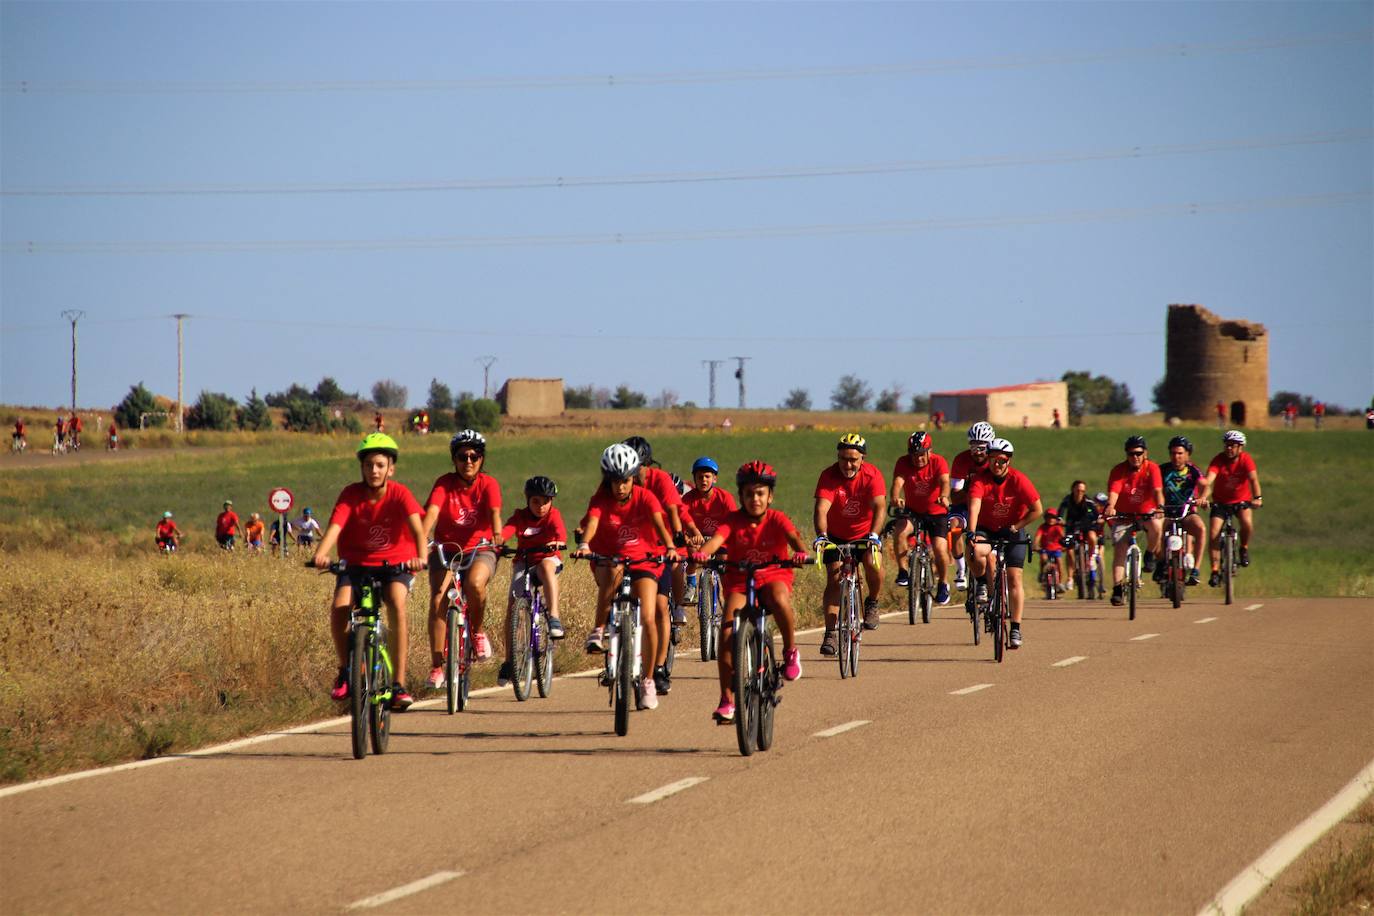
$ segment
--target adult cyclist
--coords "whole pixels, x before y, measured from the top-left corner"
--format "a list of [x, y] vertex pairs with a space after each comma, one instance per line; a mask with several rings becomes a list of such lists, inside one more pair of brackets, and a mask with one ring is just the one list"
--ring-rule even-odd
[[[1082, 480], [1075, 480], [1071, 485], [1071, 489], [1058, 506], [1059, 515], [1064, 524], [1066, 533], [1074, 538], [1083, 540], [1088, 546], [1089, 563], [1095, 555], [1098, 544], [1097, 524], [1098, 520], [1098, 509], [1096, 503], [1087, 496], [1087, 483]], [[1070, 580], [1076, 581], [1074, 574], [1077, 570], [1076, 551], [1068, 550]], [[1090, 570], [1084, 570], [1083, 581], [1088, 584]]]
[[954, 457], [950, 467], [950, 504], [948, 512], [951, 550], [956, 564], [955, 588], [966, 588], [966, 565], [962, 532], [968, 528], [968, 484], [974, 473], [988, 467], [988, 446], [996, 437], [995, 429], [988, 423], [980, 421], [971, 425], [967, 431], [968, 448]]
[[1124, 443], [1125, 459], [1110, 471], [1108, 483], [1108, 501], [1104, 518], [1111, 527], [1113, 547], [1113, 587], [1111, 602], [1114, 607], [1124, 605], [1125, 554], [1134, 536], [1134, 528], [1129, 524], [1121, 524], [1114, 521], [1118, 515], [1150, 515], [1142, 524], [1148, 537], [1144, 560], [1144, 573], [1154, 573], [1162, 543], [1162, 521], [1159, 515], [1163, 500], [1162, 476], [1158, 465], [1148, 459], [1148, 449], [1144, 436], [1132, 435]]
[[836, 627], [838, 623], [841, 559], [832, 543], [863, 542], [861, 547], [867, 590], [863, 618], [864, 629], [876, 629], [879, 623], [878, 600], [882, 584], [879, 563], [882, 542], [879, 532], [883, 524], [886, 506], [886, 487], [880, 471], [873, 465], [865, 462], [866, 440], [855, 432], [841, 436], [836, 447], [836, 461], [821, 473], [815, 491], [814, 523], [816, 535], [814, 546], [826, 568], [826, 582], [823, 599], [825, 630], [820, 649], [822, 655], [834, 656], [837, 650]]
[[969, 540], [974, 549], [973, 564], [974, 577], [979, 579], [976, 601], [986, 603], [994, 571], [988, 559], [992, 547], [986, 541], [991, 538], [1008, 538], [1013, 541], [1006, 554], [1011, 623], [1009, 649], [1019, 649], [1022, 643], [1021, 623], [1024, 606], [1023, 568], [1027, 557], [1029, 541], [1027, 534], [1043, 514], [1043, 505], [1037, 490], [1026, 475], [1010, 466], [1014, 452], [1013, 444], [1000, 437], [988, 445], [989, 466], [976, 472], [969, 486]]
[[1211, 503], [1210, 526], [1210, 543], [1211, 571], [1208, 584], [1213, 587], [1220, 586], [1220, 547], [1219, 538], [1224, 518], [1234, 513], [1239, 520], [1240, 538], [1240, 566], [1248, 566], [1250, 561], [1248, 546], [1253, 534], [1253, 514], [1249, 507], [1236, 507], [1237, 503], [1252, 503], [1257, 507], [1263, 506], [1257, 469], [1252, 457], [1244, 451], [1247, 441], [1244, 432], [1232, 429], [1223, 434], [1223, 451], [1212, 459], [1203, 482], [1204, 489], [1200, 502], [1204, 504]]
[[[935, 577], [938, 584], [935, 600], [940, 605], [948, 605], [950, 597], [947, 575], [949, 560], [947, 513], [950, 500], [950, 470], [945, 459], [932, 451], [934, 441], [928, 432], [919, 429], [908, 438], [908, 454], [899, 458], [894, 466], [891, 493], [892, 505], [909, 510], [919, 516], [916, 521], [931, 540]], [[907, 532], [911, 529], [912, 521], [905, 519], [894, 521], [895, 550], [898, 569], [896, 586], [908, 587], [910, 572], [908, 558]]]
[[[1196, 510], [1203, 472], [1190, 460], [1194, 447], [1189, 438], [1179, 435], [1169, 441], [1170, 463], [1162, 467], [1165, 512], [1166, 518], [1181, 518], [1192, 545], [1184, 544], [1185, 555], [1193, 557], [1193, 565], [1189, 568], [1187, 586], [1196, 586], [1200, 579], [1200, 561], [1205, 532], [1202, 520]], [[1155, 570], [1155, 581], [1161, 581], [1167, 572], [1161, 563]]]

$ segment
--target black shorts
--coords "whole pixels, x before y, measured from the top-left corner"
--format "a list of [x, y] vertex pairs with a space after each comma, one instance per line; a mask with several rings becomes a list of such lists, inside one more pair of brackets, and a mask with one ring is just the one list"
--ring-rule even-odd
[[947, 538], [949, 529], [949, 516], [945, 514], [932, 515], [926, 514], [916, 516], [912, 518], [900, 518], [896, 520], [899, 525], [908, 522], [914, 525], [918, 530], [922, 531], [930, 538]]
[[222, 547], [226, 548], [234, 546], [236, 536], [233, 534], [216, 534], [216, 542]]
[[1224, 519], [1238, 515], [1244, 509], [1250, 508], [1250, 505], [1230, 505], [1213, 503], [1211, 507], [1210, 516], [1211, 519]]
[[995, 531], [979, 528], [975, 534], [991, 539], [1015, 536], [1016, 540], [1006, 551], [1006, 563], [1009, 568], [1023, 568], [1028, 554], [1029, 539], [1023, 531], [1013, 535], [1010, 529], [1003, 529]]
[[[840, 553], [835, 547], [827, 547], [822, 554], [822, 563], [826, 565], [840, 561]], [[855, 553], [861, 555], [871, 550], [874, 545], [867, 541], [857, 541], [853, 542], [849, 542], [852, 548]]]
[[[380, 571], [380, 568], [373, 568], [379, 571], [377, 578], [383, 586], [396, 582], [401, 582], [408, 591], [415, 577], [410, 572], [390, 571]], [[354, 586], [365, 575], [374, 570], [364, 567], [355, 567], [347, 570], [336, 577], [336, 590], [345, 586]]]

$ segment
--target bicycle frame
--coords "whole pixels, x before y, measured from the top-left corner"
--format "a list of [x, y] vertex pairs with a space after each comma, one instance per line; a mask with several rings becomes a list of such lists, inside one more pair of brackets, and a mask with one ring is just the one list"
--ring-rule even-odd
[[547, 696], [551, 682], [552, 640], [543, 624], [545, 611], [542, 581], [536, 574], [537, 564], [564, 544], [515, 549], [503, 546], [499, 551], [500, 555], [513, 557], [518, 563], [518, 574], [513, 571], [509, 592], [511, 600], [507, 630], [508, 643], [513, 669], [512, 685], [518, 701], [525, 701], [529, 697], [530, 683], [536, 674], [534, 665], [547, 666], [547, 670], [538, 671], [541, 696]]
[[1125, 577], [1122, 584], [1127, 600], [1128, 609], [1128, 619], [1132, 620], [1136, 618], [1138, 592], [1142, 586], [1141, 577], [1143, 553], [1136, 536], [1144, 531], [1144, 520], [1154, 517], [1154, 513], [1143, 514], [1118, 514], [1107, 520], [1113, 527], [1112, 537], [1115, 543], [1116, 528], [1129, 526], [1130, 530], [1126, 536], [1129, 540], [1125, 560]]
[[1167, 573], [1166, 577], [1161, 583], [1161, 597], [1170, 599], [1174, 608], [1180, 607], [1184, 597], [1189, 570], [1187, 544], [1189, 533], [1184, 523], [1194, 509], [1194, 503], [1191, 499], [1180, 506], [1165, 510], [1166, 520], [1163, 540]]
[[[862, 584], [858, 571], [860, 563], [857, 556], [859, 547], [870, 548], [869, 542], [864, 541], [831, 543], [829, 548], [837, 551], [841, 564], [838, 579], [840, 594], [837, 634], [837, 651], [842, 679], [857, 676], [862, 634]], [[824, 550], [817, 555], [817, 562], [822, 562]]]
[[905, 509], [897, 508], [890, 511], [891, 520], [890, 525], [894, 525], [894, 555], [895, 551], [895, 523], [903, 521], [909, 521], [913, 529], [907, 536], [909, 548], [907, 598], [909, 624], [915, 625], [918, 610], [924, 623], [929, 624], [934, 601], [935, 583], [933, 563], [933, 545], [930, 537], [922, 523], [931, 516], [911, 512]]
[[717, 659], [721, 626], [721, 600], [720, 579], [716, 570], [709, 567], [703, 567], [698, 574], [698, 585], [697, 600], [701, 661], [708, 661]]
[[999, 537], [994, 538], [976, 537], [970, 539], [970, 546], [982, 544], [989, 546], [990, 552], [985, 561], [985, 575], [987, 570], [986, 564], [992, 564], [993, 582], [988, 595], [988, 607], [984, 610], [986, 627], [993, 636], [995, 662], [1001, 663], [1010, 640], [1011, 616], [1007, 556], [1007, 549], [1023, 541]]
[[[394, 679], [394, 667], [386, 645], [386, 623], [380, 609], [382, 588], [379, 577], [389, 570], [405, 567], [364, 567], [359, 571], [352, 570], [343, 560], [328, 565], [327, 570], [336, 575], [348, 575], [353, 586], [348, 628], [349, 684], [352, 752], [355, 759], [362, 759], [367, 754], [367, 739], [370, 732], [373, 754], [386, 752], [390, 733], [390, 704]], [[305, 565], [313, 568], [313, 562]]]
[[591, 553], [588, 557], [593, 564], [621, 567], [620, 583], [608, 609], [608, 618], [604, 629], [607, 651], [601, 682], [609, 690], [609, 705], [613, 706], [615, 731], [619, 737], [627, 734], [631, 698], [638, 707], [643, 676], [642, 649], [643, 628], [640, 603], [633, 593], [629, 566], [640, 564], [663, 562], [670, 557], [648, 557], [632, 560], [625, 557]]
[[1221, 570], [1224, 588], [1224, 603], [1228, 605], [1234, 603], [1234, 581], [1239, 565], [1239, 543], [1240, 533], [1235, 520], [1241, 510], [1255, 508], [1252, 502], [1243, 501], [1234, 503], [1214, 504], [1221, 511], [1223, 522], [1219, 535]]

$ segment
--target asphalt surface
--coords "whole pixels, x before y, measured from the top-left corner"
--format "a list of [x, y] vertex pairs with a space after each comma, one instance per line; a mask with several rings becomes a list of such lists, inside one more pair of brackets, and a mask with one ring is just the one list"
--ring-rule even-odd
[[[859, 678], [841, 682], [835, 661], [818, 657], [815, 632], [803, 637], [804, 677], [785, 688], [772, 750], [741, 758], [732, 728], [715, 726], [708, 716], [718, 697], [713, 666], [681, 656], [673, 689], [656, 711], [634, 713], [628, 737], [615, 737], [605, 691], [588, 678], [560, 678], [550, 699], [517, 703], [509, 690], [475, 698], [469, 710], [451, 717], [433, 706], [397, 716], [389, 754], [353, 761], [345, 725], [0, 797], [0, 898], [10, 913], [336, 912], [419, 881], [427, 886], [374, 907], [388, 912], [682, 912], [1194, 913], [1271, 843], [1325, 802], [1374, 757], [1374, 601], [1259, 599], [1226, 608], [1202, 589], [1180, 611], [1148, 599], [1134, 623], [1104, 602], [1028, 602], [1025, 647], [995, 665], [989, 640], [975, 649], [962, 608], [939, 608], [930, 626], [891, 616], [865, 636]], [[683, 780], [700, 780], [656, 802], [629, 801]], [[864, 721], [828, 738], [816, 733]]]

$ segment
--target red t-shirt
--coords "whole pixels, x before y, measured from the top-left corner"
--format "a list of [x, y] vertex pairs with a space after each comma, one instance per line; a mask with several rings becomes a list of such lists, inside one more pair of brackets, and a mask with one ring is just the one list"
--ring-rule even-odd
[[828, 467], [820, 474], [814, 497], [830, 499], [831, 503], [827, 516], [827, 530], [830, 540], [840, 542], [854, 541], [865, 537], [871, 532], [874, 514], [872, 504], [874, 500], [885, 495], [886, 485], [880, 471], [870, 463], [861, 464], [854, 479], [846, 479], [835, 465]]
[[[790, 536], [796, 537], [795, 525], [780, 511], [769, 508], [757, 522], [740, 511], [733, 512], [721, 521], [715, 533], [724, 538], [723, 547], [729, 560], [733, 562], [762, 562], [790, 557], [793, 551]], [[755, 572], [756, 587], [778, 580], [784, 582], [790, 587], [793, 581], [792, 567], [768, 567]], [[741, 570], [727, 568], [722, 577], [722, 586], [727, 593], [744, 593], [747, 589], [747, 574]]]
[[1128, 461], [1124, 461], [1115, 466], [1109, 474], [1108, 491], [1119, 495], [1115, 505], [1116, 512], [1123, 514], [1143, 514], [1152, 512], [1159, 506], [1154, 497], [1156, 490], [1164, 487], [1159, 465], [1146, 458], [1138, 470], [1132, 471]]
[[1225, 504], [1253, 500], [1253, 495], [1248, 476], [1256, 470], [1256, 465], [1248, 452], [1240, 452], [1234, 460], [1228, 460], [1224, 451], [1213, 458], [1208, 467], [1208, 474], [1216, 474], [1211, 498], [1213, 502]]
[[[517, 536], [517, 544], [520, 549], [529, 549], [555, 543], [567, 543], [567, 533], [561, 514], [556, 507], [550, 506], [547, 514], [542, 518], [537, 517], [526, 507], [519, 509], [509, 517], [501, 532], [500, 541], [505, 542], [512, 536]], [[560, 552], [552, 550], [545, 555], [558, 556]], [[541, 559], [538, 555], [533, 559]]]
[[654, 513], [663, 514], [663, 506], [654, 494], [644, 487], [634, 486], [626, 504], [619, 504], [604, 487], [600, 487], [591, 498], [586, 514], [588, 518], [599, 518], [597, 530], [589, 545], [593, 552], [604, 555], [620, 555], [632, 560], [658, 554], [663, 549], [651, 518]]
[[893, 479], [903, 478], [903, 493], [907, 509], [916, 513], [934, 515], [946, 514], [948, 509], [936, 502], [941, 492], [940, 477], [950, 472], [946, 459], [937, 454], [931, 453], [925, 468], [917, 468], [915, 458], [909, 455], [900, 456], [893, 469]]
[[660, 468], [648, 467], [645, 471], [645, 481], [643, 486], [653, 493], [662, 506], [665, 524], [671, 533], [670, 514], [668, 510], [670, 506], [679, 506], [679, 518], [683, 524], [693, 523], [693, 517], [684, 505], [684, 501], [671, 475]]
[[717, 486], [704, 495], [694, 488], [683, 498], [683, 502], [699, 531], [708, 539], [714, 534], [718, 526], [727, 516], [738, 509], [735, 498], [727, 491]]
[[73, 416], [69, 422], [69, 429], [73, 430], [78, 433], [82, 431], [84, 427], [84, 424], [82, 420], [79, 416]]
[[[951, 484], [951, 505], [966, 505], [968, 501], [970, 481], [975, 473], [988, 467], [986, 457], [982, 464], [975, 463], [971, 451], [966, 450], [955, 456], [950, 466]], [[953, 489], [956, 480], [965, 480], [964, 488], [957, 490]]]
[[176, 525], [173, 520], [165, 519], [158, 523], [156, 534], [157, 538], [170, 538], [176, 531]]
[[457, 473], [449, 473], [437, 478], [426, 502], [426, 508], [438, 506], [439, 514], [432, 536], [436, 543], [445, 542], [456, 543], [465, 551], [484, 539], [493, 540], [495, 533], [492, 528], [492, 513], [501, 509], [501, 493], [496, 478], [480, 471], [471, 484], [465, 484]]
[[216, 535], [228, 535], [235, 534], [240, 521], [239, 516], [232, 510], [227, 510], [217, 515], [216, 526]]
[[1031, 510], [1040, 496], [1026, 475], [1014, 468], [1009, 468], [1005, 477], [999, 482], [989, 470], [980, 470], [974, 474], [969, 489], [969, 497], [982, 499], [976, 528], [987, 531], [1000, 531], [1020, 522]]
[[419, 515], [423, 512], [409, 489], [399, 482], [389, 481], [380, 500], [371, 503], [367, 486], [360, 482], [347, 485], [340, 494], [329, 519], [329, 525], [340, 524], [341, 530], [338, 541], [338, 556], [349, 564], [376, 565], [400, 563], [418, 557], [417, 547], [411, 535], [408, 520], [411, 515]]
[[1043, 524], [1040, 528], [1041, 549], [1045, 550], [1060, 551], [1064, 550], [1063, 539], [1065, 531], [1063, 524], [1057, 522]]

